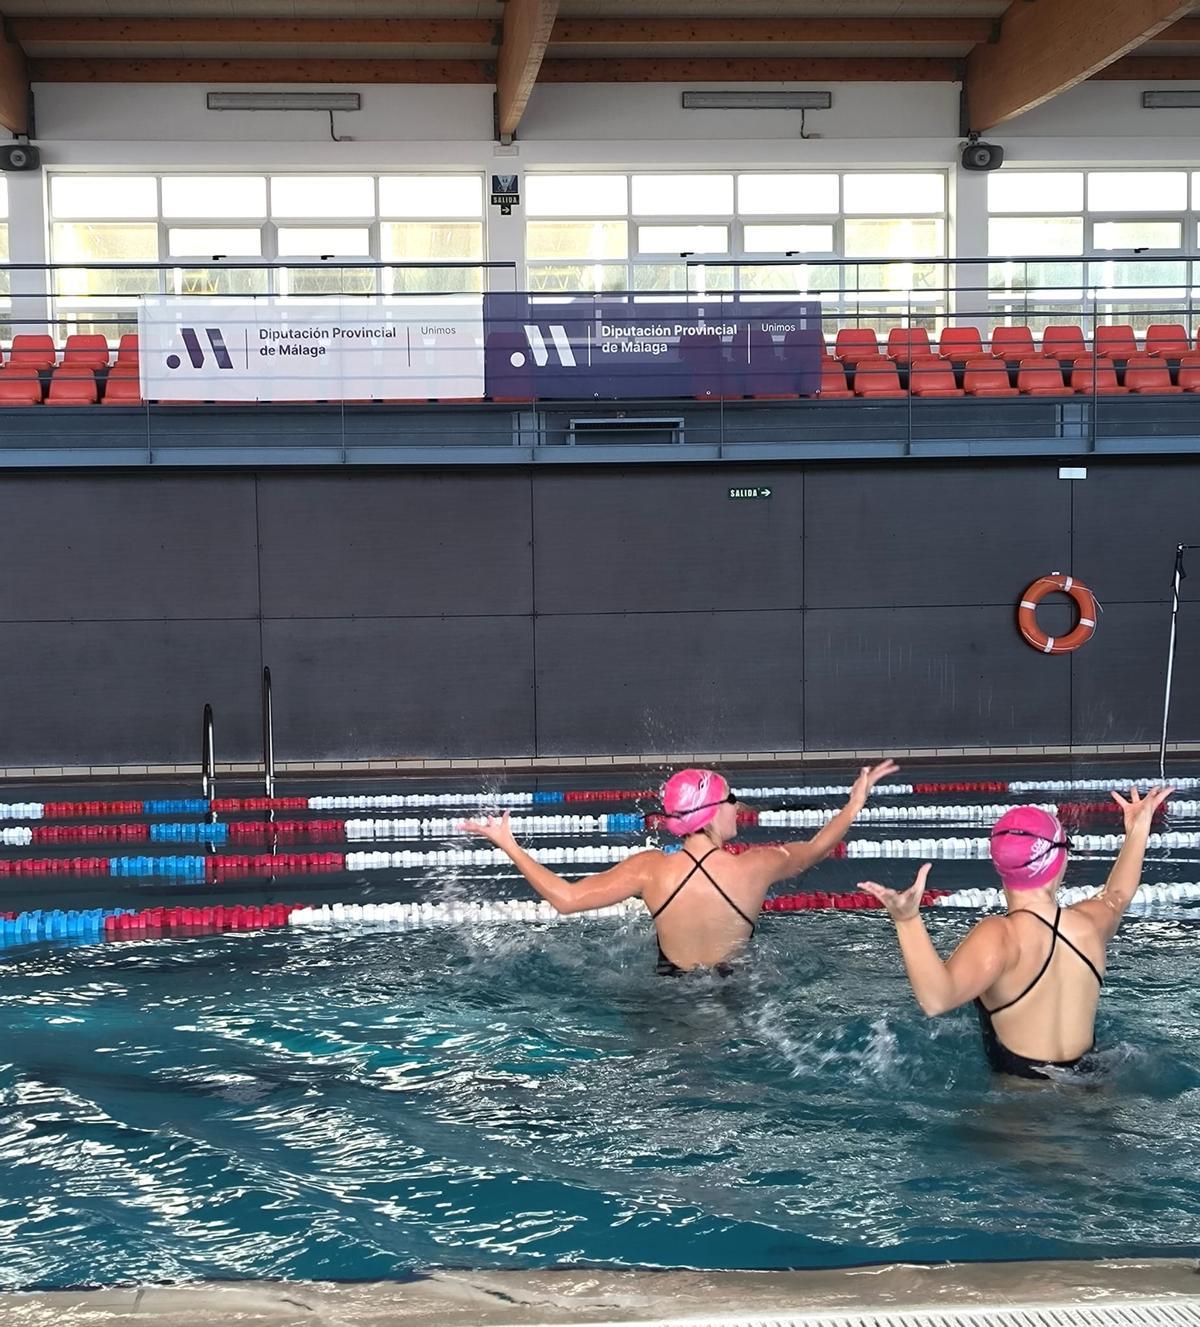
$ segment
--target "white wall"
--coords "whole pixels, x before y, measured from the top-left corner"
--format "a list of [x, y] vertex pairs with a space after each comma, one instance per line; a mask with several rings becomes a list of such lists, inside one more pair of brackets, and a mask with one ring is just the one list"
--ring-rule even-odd
[[[680, 84], [538, 85], [512, 150], [493, 143], [493, 92], [489, 86], [363, 86], [363, 111], [335, 115], [335, 130], [355, 141], [332, 142], [325, 113], [212, 112], [204, 104], [209, 85], [35, 84], [37, 143], [50, 169], [288, 169], [339, 170], [437, 167], [483, 171], [550, 167], [737, 168], [933, 166], [952, 170], [952, 221], [957, 253], [978, 256], [986, 245], [985, 176], [958, 169], [959, 85], [856, 83], [832, 85], [833, 108], [807, 114], [808, 140], [799, 138], [799, 113], [683, 111]], [[1141, 83], [1101, 82], [1081, 86], [990, 134], [1013, 164], [1200, 165], [1200, 112], [1141, 111]], [[11, 231], [14, 260], [44, 261], [42, 177], [9, 177], [13, 188]], [[489, 218], [489, 257], [520, 259], [521, 217], [501, 218], [493, 210]]]

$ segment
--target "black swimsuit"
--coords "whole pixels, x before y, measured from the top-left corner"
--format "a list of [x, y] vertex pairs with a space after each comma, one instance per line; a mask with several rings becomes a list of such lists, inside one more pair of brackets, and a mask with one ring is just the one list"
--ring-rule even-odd
[[1062, 910], [1059, 906], [1053, 924], [1030, 909], [1019, 909], [1035, 917], [1052, 931], [1051, 945], [1042, 967], [1023, 991], [1012, 1000], [989, 1011], [978, 997], [974, 1002], [978, 1012], [984, 1048], [989, 1063], [994, 1071], [1028, 1079], [1045, 1080], [1052, 1076], [1044, 1072], [1044, 1068], [1078, 1069], [1082, 1060], [1091, 1052], [1093, 1046], [1079, 1056], [1067, 1061], [1034, 1060], [1012, 1051], [1001, 1042], [992, 1022], [994, 1014], [1010, 1008], [1031, 992], [1048, 970], [1059, 939], [1084, 962], [1102, 987], [1103, 977], [1092, 961], [1058, 929]]
[[[755, 930], [755, 923], [722, 888], [702, 864], [719, 849], [714, 847], [698, 859], [686, 848], [680, 849], [694, 864], [668, 897], [650, 916], [655, 921], [677, 896], [692, 877], [699, 871], [728, 904], [749, 925], [751, 937]], [[659, 939], [656, 971], [659, 975], [680, 976], [686, 972], [665, 955]], [[728, 963], [713, 964], [713, 970], [722, 976], [730, 975], [732, 968]]]

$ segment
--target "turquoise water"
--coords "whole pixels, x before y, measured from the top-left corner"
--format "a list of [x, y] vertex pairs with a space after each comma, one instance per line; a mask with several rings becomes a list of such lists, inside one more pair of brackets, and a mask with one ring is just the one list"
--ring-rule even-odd
[[[647, 924], [630, 920], [403, 934], [273, 934], [9, 952], [0, 968], [0, 1288], [213, 1277], [383, 1278], [440, 1266], [622, 1265], [789, 1268], [873, 1262], [1195, 1252], [1200, 1240], [1200, 927], [1161, 920], [1130, 920], [1115, 943], [1099, 1032], [1106, 1072], [1096, 1089], [1003, 1083], [987, 1073], [970, 1011], [926, 1022], [909, 997], [888, 926], [880, 916], [812, 914], [764, 921], [752, 960], [733, 978], [656, 979]], [[967, 919], [935, 916], [930, 924], [944, 949], [966, 930]]]

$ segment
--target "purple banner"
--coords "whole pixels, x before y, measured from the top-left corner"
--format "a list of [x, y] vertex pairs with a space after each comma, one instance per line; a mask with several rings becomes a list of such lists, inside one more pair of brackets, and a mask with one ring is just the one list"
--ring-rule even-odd
[[821, 306], [816, 302], [760, 302], [729, 295], [688, 302], [668, 302], [650, 297], [536, 299], [526, 294], [485, 295], [486, 378], [488, 395], [496, 400], [569, 399], [766, 399], [813, 395], [819, 390], [822, 353]]

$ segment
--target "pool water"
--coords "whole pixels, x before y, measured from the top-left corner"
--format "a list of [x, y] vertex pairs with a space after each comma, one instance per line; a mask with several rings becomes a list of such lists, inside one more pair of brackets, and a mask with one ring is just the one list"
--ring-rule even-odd
[[[1105, 1069], [1098, 1086], [1016, 1084], [989, 1076], [970, 1010], [927, 1022], [912, 1002], [885, 917], [815, 913], [764, 919], [752, 957], [733, 978], [656, 979], [644, 918], [409, 932], [283, 932], [69, 948], [44, 945], [7, 953], [0, 974], [0, 1289], [203, 1278], [394, 1278], [435, 1266], [510, 1267], [588, 1264], [723, 1268], [802, 1268], [901, 1260], [1036, 1258], [1195, 1252], [1200, 1234], [1200, 926], [1181, 920], [1130, 919], [1114, 944], [1098, 1033]], [[965, 932], [972, 917], [933, 915], [929, 925], [943, 951]]]

